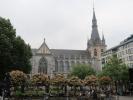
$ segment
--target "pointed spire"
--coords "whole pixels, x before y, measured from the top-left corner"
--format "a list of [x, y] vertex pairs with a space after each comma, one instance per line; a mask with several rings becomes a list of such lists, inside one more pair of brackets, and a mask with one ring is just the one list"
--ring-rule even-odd
[[93, 40], [95, 43], [96, 41], [99, 42], [100, 40], [100, 39], [97, 27], [97, 21], [95, 13], [95, 10], [93, 6], [93, 16], [92, 23], [92, 27], [91, 40]]
[[93, 1], [93, 20], [96, 20], [95, 11], [94, 4], [94, 0]]
[[105, 46], [105, 40], [103, 32], [102, 35], [102, 42]]
[[44, 41], [45, 43], [45, 39], [44, 37]]
[[104, 35], [102, 32], [102, 40], [105, 40]]
[[95, 13], [95, 9], [93, 7], [93, 16], [92, 23], [92, 27], [97, 27], [97, 21]]

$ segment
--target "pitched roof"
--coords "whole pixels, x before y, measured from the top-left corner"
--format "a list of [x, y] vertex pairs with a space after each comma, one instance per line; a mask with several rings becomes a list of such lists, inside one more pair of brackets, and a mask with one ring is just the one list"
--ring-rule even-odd
[[69, 56], [83, 56], [90, 57], [88, 52], [85, 50], [75, 50], [61, 49], [50, 49], [50, 50], [54, 56], [58, 56], [62, 55]]

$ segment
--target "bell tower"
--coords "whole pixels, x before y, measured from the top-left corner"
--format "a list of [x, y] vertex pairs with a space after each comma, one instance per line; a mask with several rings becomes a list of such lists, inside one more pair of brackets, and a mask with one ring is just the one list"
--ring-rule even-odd
[[93, 6], [93, 14], [92, 23], [92, 27], [91, 38], [88, 40], [87, 45], [87, 49], [89, 52], [92, 58], [100, 59], [101, 57], [101, 53], [105, 51], [106, 49], [106, 45], [104, 37], [104, 35], [103, 35], [101, 40], [99, 34], [98, 30], [97, 21], [95, 13], [95, 10]]

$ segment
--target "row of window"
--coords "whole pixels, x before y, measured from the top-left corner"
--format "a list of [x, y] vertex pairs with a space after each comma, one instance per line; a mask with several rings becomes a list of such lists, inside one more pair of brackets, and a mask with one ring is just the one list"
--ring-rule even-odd
[[[130, 55], [130, 56], [123, 58], [120, 59], [124, 62], [129, 61], [133, 61], [133, 55]], [[107, 58], [102, 58], [102, 64], [108, 63], [107, 62], [109, 58], [109, 56], [107, 60]], [[131, 64], [132, 64], [132, 63], [131, 62]], [[130, 64], [130, 66], [131, 66], [131, 65]]]
[[132, 55], [124, 58], [122, 58], [120, 59], [124, 62], [129, 61], [133, 61], [133, 56]]
[[118, 53], [118, 57], [121, 57], [126, 54], [133, 54], [133, 48], [129, 48], [131, 49], [128, 49], [124, 51], [122, 51]]
[[126, 44], [120, 47], [119, 49], [122, 50], [126, 48], [133, 47], [133, 42]]
[[[72, 64], [70, 65], [77, 64], [86, 64], [86, 62], [85, 61], [79, 62], [81, 61], [75, 61], [77, 62], [73, 61], [70, 62], [68, 61], [62, 62], [64, 61], [59, 61], [58, 64], [60, 64], [65, 65], [65, 64], [69, 65]], [[89, 64], [91, 63], [89, 62], [88, 62]]]
[[133, 61], [133, 55], [132, 55], [130, 56], [129, 57], [129, 61]]
[[[71, 61], [71, 63], [69, 63], [67, 60], [64, 64], [63, 61], [61, 61], [57, 63], [57, 67], [56, 65], [55, 71], [61, 71], [61, 72], [65, 71], [69, 71], [70, 67], [70, 64], [72, 65], [71, 66], [75, 64], [86, 64], [86, 62], [81, 62], [77, 61], [76, 63], [73, 61]], [[90, 62], [87, 63], [90, 64]]]
[[[119, 50], [117, 50], [122, 52], [119, 52], [118, 55], [120, 58], [122, 55], [129, 54], [133, 54], [133, 48], [130, 48], [128, 47], [133, 47], [133, 42], [132, 42], [128, 44], [126, 44], [123, 46], [119, 47]], [[103, 54], [104, 55], [112, 54], [112, 52], [116, 52], [117, 49], [114, 51], [111, 50]], [[126, 51], [125, 52], [123, 51], [120, 50], [124, 50]], [[124, 49], [127, 49], [127, 50], [126, 50]], [[127, 48], [129, 48], [129, 49], [128, 49]]]
[[133, 68], [133, 63], [130, 63], [128, 64], [129, 68]]

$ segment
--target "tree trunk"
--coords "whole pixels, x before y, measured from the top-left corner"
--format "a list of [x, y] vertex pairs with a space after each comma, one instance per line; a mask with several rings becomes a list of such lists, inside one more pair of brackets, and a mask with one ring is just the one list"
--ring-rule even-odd
[[117, 95], [117, 82], [115, 80], [115, 85], [116, 93]]
[[67, 85], [65, 85], [65, 95], [67, 92]]
[[74, 86], [74, 97], [76, 94], [76, 86]]
[[24, 93], [24, 89], [25, 87], [22, 83], [21, 88], [21, 92]]
[[49, 93], [49, 85], [46, 85], [45, 87], [46, 93]]

